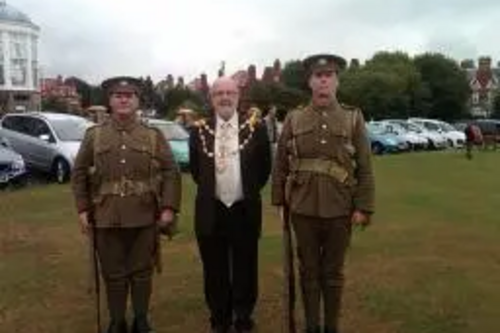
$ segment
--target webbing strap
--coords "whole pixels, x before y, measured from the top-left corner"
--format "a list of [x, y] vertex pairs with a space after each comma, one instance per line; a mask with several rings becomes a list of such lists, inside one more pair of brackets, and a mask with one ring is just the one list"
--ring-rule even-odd
[[106, 195], [118, 195], [122, 196], [141, 195], [148, 193], [153, 192], [153, 187], [150, 181], [142, 181], [123, 179], [119, 181], [114, 181], [104, 182], [100, 185], [99, 190], [99, 195], [103, 196]]
[[334, 161], [330, 160], [316, 159], [306, 159], [302, 158], [296, 160], [296, 165], [294, 168], [295, 171], [301, 171], [317, 173], [326, 175], [334, 178], [340, 182], [344, 183], [348, 180], [349, 174], [347, 170]]

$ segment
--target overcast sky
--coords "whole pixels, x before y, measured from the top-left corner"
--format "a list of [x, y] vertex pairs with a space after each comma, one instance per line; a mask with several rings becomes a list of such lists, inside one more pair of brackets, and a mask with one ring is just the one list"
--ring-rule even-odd
[[484, 54], [492, 56], [495, 62], [500, 61], [500, 40], [498, 35], [500, 12], [500, 0], [257, 0], [6, 0], [9, 4], [26, 13], [41, 29], [40, 54], [44, 77], [59, 74], [65, 76], [74, 75], [95, 83], [108, 76], [124, 74], [133, 75], [150, 75], [155, 79], [163, 78], [169, 73], [185, 76], [187, 82], [202, 72], [206, 72], [210, 79], [216, 75], [220, 62], [225, 59], [228, 72], [246, 68], [250, 63], [256, 64], [259, 72], [276, 58], [284, 60], [302, 58], [310, 53], [323, 52], [336, 52], [347, 58], [358, 58], [364, 61], [379, 50], [402, 50], [413, 54], [425, 51], [439, 51], [457, 59], [474, 58]]

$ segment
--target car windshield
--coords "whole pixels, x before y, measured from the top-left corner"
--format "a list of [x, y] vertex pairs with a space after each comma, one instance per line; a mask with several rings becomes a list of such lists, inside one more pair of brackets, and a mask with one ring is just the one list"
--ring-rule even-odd
[[179, 125], [174, 123], [153, 123], [152, 125], [158, 128], [164, 135], [166, 139], [170, 141], [173, 140], [181, 141], [186, 140], [190, 137], [187, 131]]
[[422, 133], [422, 131], [421, 127], [412, 123], [404, 122], [398, 123], [407, 130], [410, 131], [418, 133]]
[[438, 124], [429, 122], [424, 122], [423, 125], [425, 128], [431, 131], [439, 131], [441, 128]]
[[387, 131], [382, 127], [378, 125], [373, 124], [367, 125], [367, 130], [373, 134], [378, 135], [382, 135], [387, 133]]
[[456, 131], [456, 129], [452, 126], [449, 124], [445, 123], [441, 123], [439, 124], [442, 129], [447, 132]]
[[83, 118], [71, 117], [72, 118], [66, 118], [51, 119], [50, 122], [59, 140], [64, 141], [82, 141], [86, 131], [93, 123]]
[[386, 125], [389, 130], [390, 128], [389, 132], [397, 132], [399, 135], [407, 133], [407, 129], [398, 122], [390, 122], [386, 123]]

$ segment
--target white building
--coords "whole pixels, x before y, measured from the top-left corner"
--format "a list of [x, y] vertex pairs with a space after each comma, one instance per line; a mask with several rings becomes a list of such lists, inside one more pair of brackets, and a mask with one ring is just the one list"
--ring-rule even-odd
[[32, 22], [30, 18], [25, 14], [6, 3], [4, 0], [0, 0], [0, 113], [18, 110], [39, 110], [41, 102], [39, 80], [38, 44], [40, 28]]

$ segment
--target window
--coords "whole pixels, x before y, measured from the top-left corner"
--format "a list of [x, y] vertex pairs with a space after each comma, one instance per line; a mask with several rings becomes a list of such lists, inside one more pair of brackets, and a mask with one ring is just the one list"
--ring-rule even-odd
[[10, 75], [13, 86], [23, 86], [27, 84], [27, 67], [28, 39], [26, 34], [22, 33], [10, 33], [10, 37], [11, 71]]
[[15, 131], [19, 131], [20, 123], [21, 119], [19, 117], [13, 116], [7, 116], [3, 119], [2, 123], [2, 127], [6, 128], [7, 129]]
[[20, 133], [28, 135], [31, 135], [31, 126], [32, 122], [31, 121], [32, 119], [28, 117], [20, 116], [7, 116], [3, 119], [2, 124], [2, 126], [7, 129]]
[[2, 40], [0, 37], [0, 85], [5, 85], [5, 79], [4, 66], [5, 62], [4, 55], [4, 45]]
[[32, 35], [31, 42], [31, 54], [32, 64], [31, 62], [32, 70], [32, 80], [33, 80], [32, 84], [35, 89], [38, 88], [39, 84], [38, 79], [39, 81], [38, 72], [38, 41], [37, 37], [33, 36]]
[[32, 118], [31, 121], [32, 121], [30, 131], [30, 135], [34, 136], [35, 137], [39, 137], [42, 135], [48, 135], [52, 137], [51, 131], [49, 127], [43, 120]]
[[82, 141], [85, 135], [86, 131], [92, 124], [91, 122], [83, 118], [67, 118], [51, 119], [50, 121], [51, 125], [60, 141]]

